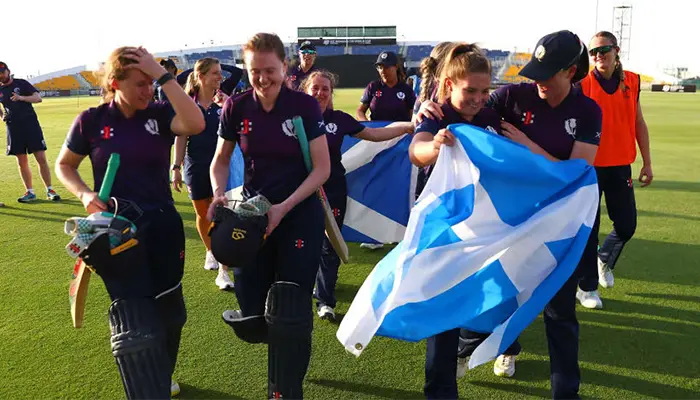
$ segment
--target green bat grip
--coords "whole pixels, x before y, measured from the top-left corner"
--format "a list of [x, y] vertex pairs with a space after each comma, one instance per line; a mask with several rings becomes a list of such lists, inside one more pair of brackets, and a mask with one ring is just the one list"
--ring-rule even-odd
[[312, 164], [311, 160], [309, 143], [305, 131], [303, 124], [302, 118], [299, 116], [295, 116], [292, 120], [295, 132], [299, 141], [304, 161], [308, 171], [311, 172], [312, 168]]
[[109, 200], [111, 191], [117, 171], [119, 167], [120, 163], [120, 155], [117, 153], [112, 153], [110, 156], [104, 178], [100, 189], [98, 195], [99, 199], [103, 202], [107, 202]]

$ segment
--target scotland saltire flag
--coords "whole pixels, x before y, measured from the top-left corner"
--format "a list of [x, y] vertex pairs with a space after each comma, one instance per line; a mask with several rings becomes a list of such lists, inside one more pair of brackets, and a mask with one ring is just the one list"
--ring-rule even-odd
[[470, 368], [484, 363], [500, 355], [535, 318], [576, 269], [591, 231], [598, 205], [598, 187], [594, 169], [582, 160], [552, 162], [505, 138], [468, 125], [451, 125], [450, 129], [459, 141], [452, 147], [443, 146], [432, 175], [411, 214], [403, 241], [377, 264], [360, 289], [339, 327], [337, 337], [347, 350], [358, 356], [375, 334], [410, 341], [418, 341], [445, 331], [460, 327], [491, 334], [476, 350], [469, 360]]
[[[415, 201], [415, 190], [418, 169], [411, 164], [407, 151], [413, 137], [407, 134], [385, 142], [371, 142], [345, 136], [342, 146], [342, 162], [346, 172], [348, 196], [346, 214], [342, 231], [345, 242], [380, 243], [397, 243], [403, 238], [411, 209]], [[384, 127], [392, 122], [369, 121], [362, 124], [368, 127]]]
[[241, 193], [244, 180], [244, 161], [240, 146], [236, 145], [231, 158], [229, 169], [229, 176], [226, 189], [226, 196], [230, 199], [242, 200]]

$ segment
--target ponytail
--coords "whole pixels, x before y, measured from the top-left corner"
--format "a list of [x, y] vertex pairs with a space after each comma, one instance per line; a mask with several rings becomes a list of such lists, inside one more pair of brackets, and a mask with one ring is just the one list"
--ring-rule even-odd
[[185, 88], [185, 92], [191, 97], [195, 96], [199, 91], [200, 86], [198, 77], [195, 75], [197, 75], [194, 69], [189, 75], [188, 75]]
[[480, 47], [475, 44], [461, 43], [453, 46], [443, 63], [440, 74], [438, 96], [439, 102], [443, 103], [450, 95], [449, 91], [446, 84], [447, 79], [454, 81], [462, 78], [471, 73], [482, 73], [491, 74], [491, 66], [490, 62]]
[[420, 71], [422, 81], [420, 87], [419, 101], [422, 102], [429, 99], [433, 92], [435, 87], [438, 82], [441, 68], [443, 64], [442, 62], [449, 51], [455, 44], [451, 42], [441, 42], [433, 48], [430, 55], [422, 60], [419, 71]]

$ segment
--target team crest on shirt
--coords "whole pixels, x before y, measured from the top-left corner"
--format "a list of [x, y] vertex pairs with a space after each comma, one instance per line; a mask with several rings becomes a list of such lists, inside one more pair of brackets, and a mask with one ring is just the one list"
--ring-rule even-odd
[[109, 126], [105, 126], [104, 128], [100, 130], [100, 134], [103, 139], [109, 139], [113, 137], [114, 137], [114, 128], [113, 128]]
[[571, 136], [575, 138], [576, 136], [576, 128], [577, 124], [575, 118], [570, 118], [565, 121], [565, 129], [567, 133]]
[[295, 80], [296, 82], [297, 76], [295, 75], [290, 75], [289, 77], [290, 81], [294, 82]]
[[19, 87], [15, 87], [13, 90], [13, 91], [16, 95], [20, 95], [20, 89]]
[[157, 120], [153, 119], [149, 119], [144, 125], [144, 127], [147, 131], [153, 135], [159, 135], [159, 132]]
[[496, 129], [489, 125], [485, 129], [490, 132], [495, 133], [497, 133]]
[[240, 129], [239, 134], [243, 135], [247, 135], [252, 132], [252, 123], [253, 122], [248, 119], [244, 119], [240, 124]]
[[524, 125], [529, 125], [534, 123], [535, 114], [529, 111], [525, 112], [523, 112], [522, 115], [521, 121], [522, 121]]
[[381, 97], [382, 95], [382, 94], [381, 90], [377, 90], [375, 94], [375, 97]]
[[222, 112], [222, 110], [220, 107], [218, 110], [217, 108], [217, 112], [216, 110], [218, 116], [221, 116]]
[[404, 92], [398, 92], [397, 94], [397, 98], [400, 100], [404, 100], [405, 98], [406, 97]]
[[298, 140], [297, 134], [296, 134], [293, 123], [291, 119], [286, 119], [282, 124], [282, 129], [285, 135], [289, 137], [292, 137]]
[[338, 128], [337, 124], [333, 123], [328, 123], [325, 128], [327, 133], [336, 135]]

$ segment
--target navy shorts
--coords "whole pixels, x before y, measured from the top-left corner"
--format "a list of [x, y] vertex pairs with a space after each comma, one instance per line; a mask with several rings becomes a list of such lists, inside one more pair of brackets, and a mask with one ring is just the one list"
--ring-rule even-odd
[[7, 122], [7, 155], [31, 154], [40, 151], [44, 151], [47, 149], [41, 127], [36, 117], [30, 117], [15, 121]]
[[189, 171], [185, 169], [183, 176], [184, 181], [188, 188], [189, 194], [189, 198], [192, 200], [199, 200], [208, 199], [213, 197], [213, 189], [212, 189], [210, 177], [208, 169], [203, 169], [199, 171]]

